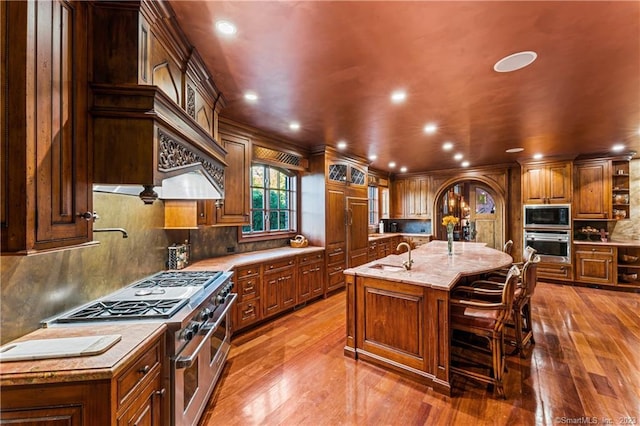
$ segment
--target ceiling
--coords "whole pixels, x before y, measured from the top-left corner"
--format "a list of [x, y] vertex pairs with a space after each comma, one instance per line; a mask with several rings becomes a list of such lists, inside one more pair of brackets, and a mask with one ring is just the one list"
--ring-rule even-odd
[[[623, 2], [461, 1], [373, 1], [170, 1], [179, 24], [200, 53], [228, 104], [220, 114], [306, 148], [347, 142], [345, 151], [364, 157], [377, 155], [371, 166], [381, 170], [397, 172], [402, 165], [410, 172], [462, 167], [453, 157], [460, 152], [472, 167], [528, 159], [538, 152], [546, 157], [609, 152], [614, 144], [623, 143], [626, 151], [640, 151], [640, 1]], [[539, 57], [529, 66], [510, 73], [497, 73], [492, 68], [499, 59], [518, 51], [535, 51]], [[238, 26], [234, 36], [219, 35], [214, 23], [222, 18]], [[393, 90], [406, 90], [406, 101], [396, 104], [390, 101]], [[427, 123], [436, 123], [439, 129], [432, 135], [423, 130]], [[250, 102], [243, 97], [248, 90], [257, 93], [258, 101]], [[441, 149], [445, 141], [454, 143], [451, 152]], [[301, 124], [297, 132], [288, 128], [291, 121]], [[506, 153], [507, 148], [525, 148], [521, 153]]]

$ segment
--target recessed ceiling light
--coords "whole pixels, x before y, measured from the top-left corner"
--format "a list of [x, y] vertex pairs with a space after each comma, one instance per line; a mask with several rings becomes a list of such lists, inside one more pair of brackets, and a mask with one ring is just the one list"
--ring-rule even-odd
[[258, 97], [258, 95], [254, 92], [246, 92], [244, 96], [245, 100], [252, 102], [253, 102], [257, 101]]
[[454, 155], [454, 159], [458, 161], [462, 160], [463, 156], [463, 154], [459, 153], [458, 153]]
[[468, 167], [470, 165], [469, 161], [463, 161], [461, 164], [462, 167]]
[[433, 123], [428, 123], [424, 128], [424, 132], [428, 134], [432, 134], [436, 132], [437, 130], [437, 125]]
[[289, 128], [292, 130], [299, 130], [300, 128], [300, 124], [297, 122], [292, 122], [289, 124]]
[[399, 103], [403, 102], [406, 98], [406, 92], [401, 90], [396, 90], [398, 91], [394, 91], [391, 95], [391, 99], [393, 103]]
[[448, 151], [452, 149], [453, 147], [453, 143], [451, 142], [446, 142], [442, 145], [442, 149], [446, 151]]
[[617, 144], [612, 147], [612, 150], [616, 152], [617, 152], [621, 151], [625, 149], [625, 145], [621, 144]]
[[368, 157], [369, 159], [369, 160], [373, 161], [377, 159], [377, 155], [373, 154]]
[[232, 23], [228, 21], [224, 20], [220, 20], [216, 22], [215, 26], [218, 31], [219, 32], [225, 35], [231, 35], [236, 34], [237, 30], [236, 26]]
[[520, 147], [518, 147], [514, 148], [508, 149], [504, 152], [509, 153], [518, 153], [524, 151], [524, 148]]
[[537, 59], [537, 53], [532, 51], [524, 51], [522, 52], [514, 53], [499, 60], [494, 66], [494, 70], [497, 72], [511, 72], [525, 67], [529, 65]]
[[391, 168], [395, 168], [396, 164], [395, 162], [389, 162], [388, 166]]
[[404, 166], [400, 168], [400, 172], [403, 172], [401, 173], [407, 172], [407, 167], [404, 167]]
[[347, 143], [343, 141], [341, 141], [337, 143], [337, 148], [340, 149], [345, 149], [347, 147]]
[[544, 156], [540, 153], [535, 153], [537, 154], [534, 154], [533, 158], [537, 160], [544, 158], [542, 157]]

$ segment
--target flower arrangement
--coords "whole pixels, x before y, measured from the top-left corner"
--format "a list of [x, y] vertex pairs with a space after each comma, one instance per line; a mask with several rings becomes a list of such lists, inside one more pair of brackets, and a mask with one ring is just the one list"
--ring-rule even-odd
[[442, 220], [442, 225], [449, 227], [449, 225], [454, 226], [457, 224], [458, 224], [459, 220], [457, 217], [450, 215], [446, 215], [448, 216], [444, 216]]

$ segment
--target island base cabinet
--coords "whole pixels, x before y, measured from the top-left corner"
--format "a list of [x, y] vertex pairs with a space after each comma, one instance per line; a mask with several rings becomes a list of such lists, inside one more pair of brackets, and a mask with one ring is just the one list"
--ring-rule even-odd
[[424, 286], [388, 281], [374, 278], [355, 276], [347, 276], [347, 340], [344, 352], [346, 356], [378, 364], [409, 376], [432, 387], [439, 392], [450, 395], [449, 366], [449, 293]]

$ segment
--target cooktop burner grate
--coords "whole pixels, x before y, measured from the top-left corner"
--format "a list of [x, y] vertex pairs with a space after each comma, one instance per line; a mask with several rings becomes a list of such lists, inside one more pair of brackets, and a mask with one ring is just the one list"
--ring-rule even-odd
[[134, 288], [167, 287], [205, 286], [210, 283], [223, 273], [222, 272], [216, 271], [191, 271], [187, 272], [162, 272], [147, 278], [131, 286]]
[[139, 300], [101, 301], [97, 302], [67, 316], [58, 319], [59, 322], [74, 322], [100, 320], [152, 319], [156, 318], [161, 319], [165, 319], [170, 317], [187, 303], [188, 299], [170, 299], [166, 300]]

